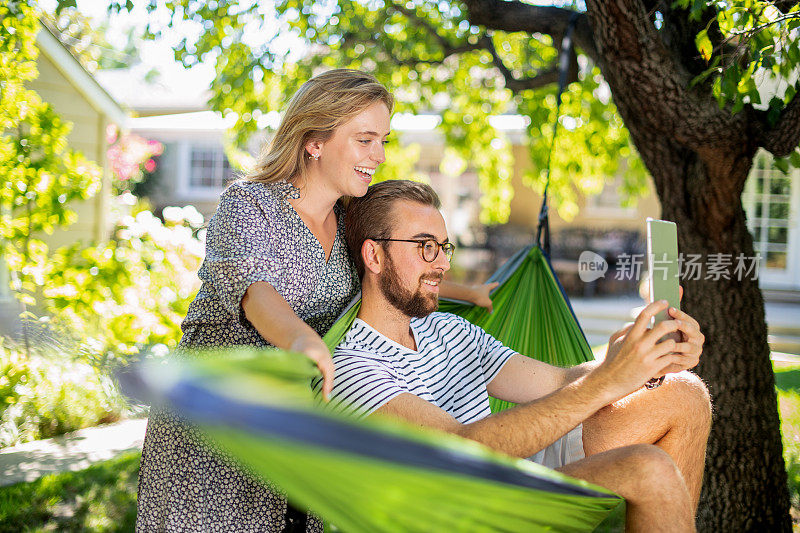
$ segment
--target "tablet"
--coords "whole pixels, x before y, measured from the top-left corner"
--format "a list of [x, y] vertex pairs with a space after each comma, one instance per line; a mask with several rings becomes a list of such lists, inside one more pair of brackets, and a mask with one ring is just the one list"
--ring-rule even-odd
[[[680, 297], [679, 293], [680, 271], [677, 237], [677, 227], [675, 223], [651, 218], [647, 218], [646, 222], [647, 230], [647, 259], [650, 302], [661, 300], [667, 300], [670, 306], [680, 310]], [[656, 315], [653, 325], [670, 318], [666, 310]], [[680, 335], [676, 331], [673, 337], [676, 341], [680, 342]]]

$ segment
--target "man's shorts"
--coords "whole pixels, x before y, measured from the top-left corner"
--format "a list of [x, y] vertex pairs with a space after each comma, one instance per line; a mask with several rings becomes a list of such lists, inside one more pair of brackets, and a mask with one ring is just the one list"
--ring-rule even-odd
[[579, 460], [585, 458], [582, 439], [582, 425], [579, 425], [549, 446], [527, 459], [550, 468], [554, 469]]

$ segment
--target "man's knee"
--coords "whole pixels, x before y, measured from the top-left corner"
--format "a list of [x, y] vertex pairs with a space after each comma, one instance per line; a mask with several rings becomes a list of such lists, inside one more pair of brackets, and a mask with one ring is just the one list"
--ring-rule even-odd
[[712, 413], [712, 407], [710, 395], [707, 386], [696, 374], [687, 371], [669, 375], [664, 385], [664, 392], [671, 396], [668, 400], [685, 419], [692, 420], [703, 426], [710, 428]]
[[662, 449], [653, 445], [633, 445], [625, 448], [626, 452], [620, 459], [622, 466], [630, 472], [629, 480], [633, 483], [629, 490], [640, 500], [652, 497], [663, 498], [665, 494], [675, 491], [685, 490], [685, 484], [679, 469], [670, 455]]

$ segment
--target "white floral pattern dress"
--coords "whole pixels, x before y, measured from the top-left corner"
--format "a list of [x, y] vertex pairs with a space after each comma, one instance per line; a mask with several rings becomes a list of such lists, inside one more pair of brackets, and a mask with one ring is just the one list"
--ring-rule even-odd
[[[299, 197], [299, 190], [286, 182], [273, 183], [235, 182], [222, 194], [219, 206], [209, 224], [206, 241], [206, 256], [198, 274], [203, 283], [182, 324], [183, 335], [179, 347], [189, 353], [197, 349], [243, 345], [269, 346], [244, 316], [240, 303], [247, 288], [257, 281], [267, 281], [282, 295], [297, 315], [322, 336], [357, 292], [359, 281], [345, 243], [343, 210], [337, 203], [338, 228], [331, 255], [326, 262], [324, 249], [287, 200]], [[245, 532], [322, 531], [321, 521], [292, 511], [287, 519], [287, 503], [279, 491], [245, 472], [190, 426], [170, 413], [153, 409], [147, 428], [139, 477], [136, 532], [165, 531]]]

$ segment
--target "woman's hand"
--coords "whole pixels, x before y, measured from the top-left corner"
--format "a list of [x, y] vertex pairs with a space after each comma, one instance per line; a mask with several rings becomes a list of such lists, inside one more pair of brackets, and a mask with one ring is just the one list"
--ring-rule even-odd
[[322, 394], [324, 401], [329, 401], [329, 396], [333, 387], [335, 370], [330, 351], [327, 346], [317, 334], [312, 335], [304, 335], [299, 337], [290, 345], [289, 350], [292, 351], [302, 353], [311, 359], [317, 366], [322, 375], [323, 379]]
[[485, 308], [491, 313], [493, 310], [493, 303], [490, 297], [490, 292], [500, 285], [498, 282], [487, 283], [473, 286], [472, 289], [474, 298], [470, 300], [474, 305]]
[[480, 307], [483, 307], [492, 312], [492, 301], [488, 294], [499, 285], [497, 282], [475, 285], [468, 285], [445, 280], [441, 283], [440, 296], [445, 298], [465, 301]]

